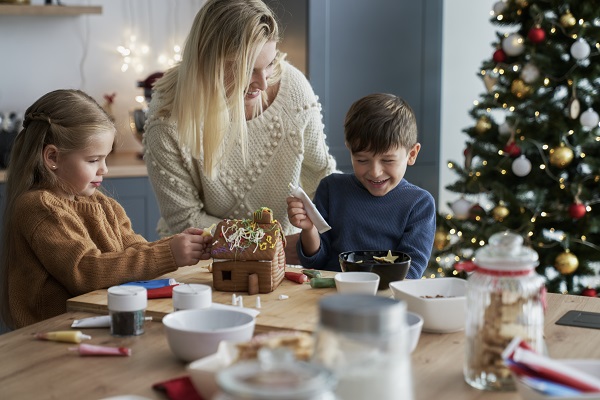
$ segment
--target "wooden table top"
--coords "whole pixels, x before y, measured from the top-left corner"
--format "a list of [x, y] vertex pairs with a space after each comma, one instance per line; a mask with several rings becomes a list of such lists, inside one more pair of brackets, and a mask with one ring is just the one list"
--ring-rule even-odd
[[[67, 350], [73, 344], [33, 340], [32, 333], [43, 331], [68, 330], [73, 319], [77, 319], [94, 315], [89, 311], [70, 311], [65, 314], [0, 336], [0, 398], [71, 398], [100, 399], [105, 397], [128, 394], [142, 396], [152, 399], [166, 399], [164, 395], [152, 389], [153, 384], [186, 375], [186, 364], [179, 361], [170, 352], [162, 324], [157, 321], [146, 322], [145, 332], [142, 336], [128, 338], [113, 338], [107, 329], [85, 329], [92, 337], [91, 344], [131, 347], [133, 353], [131, 357], [81, 357]], [[434, 334], [423, 332], [418, 345], [411, 357], [415, 400], [447, 399], [474, 400], [516, 400], [521, 398], [516, 392], [499, 393], [480, 391], [470, 387], [463, 381], [462, 368], [465, 343], [464, 332], [445, 334]], [[556, 320], [569, 310], [593, 311], [600, 312], [600, 299], [578, 296], [548, 294], [548, 310], [545, 316], [545, 337], [550, 356], [557, 359], [572, 358], [600, 358], [600, 330], [561, 326], [555, 324]], [[281, 319], [288, 320], [286, 316], [293, 313], [300, 326], [308, 327], [317, 319], [318, 310], [315, 305], [318, 297], [315, 289], [291, 286], [284, 282], [281, 293], [290, 293], [290, 298], [286, 300], [273, 300], [274, 304], [272, 309], [264, 304], [257, 322], [257, 333], [270, 330], [264, 323], [271, 321], [277, 324], [276, 310], [289, 304], [294, 312], [287, 312]], [[305, 298], [292, 291], [291, 288], [307, 290]], [[301, 307], [294, 303], [295, 297], [299, 303]], [[219, 293], [215, 293], [215, 299], [219, 298]]]

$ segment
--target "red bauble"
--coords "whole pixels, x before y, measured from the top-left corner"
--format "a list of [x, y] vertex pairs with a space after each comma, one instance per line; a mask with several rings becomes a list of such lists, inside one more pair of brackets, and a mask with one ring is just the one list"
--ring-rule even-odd
[[570, 216], [575, 219], [578, 219], [583, 217], [586, 213], [586, 207], [584, 204], [580, 203], [572, 203], [569, 207], [568, 211]]
[[582, 291], [581, 295], [591, 297], [597, 297], [597, 291], [593, 288], [587, 288]]
[[545, 35], [545, 31], [542, 28], [538, 27], [534, 27], [529, 31], [528, 36], [529, 39], [532, 43], [537, 44], [542, 43], [545, 39], [546, 33]]
[[504, 152], [508, 154], [510, 156], [514, 158], [518, 157], [521, 153], [521, 151], [520, 147], [513, 142], [511, 142], [504, 147]]
[[501, 49], [499, 49], [494, 52], [493, 57], [494, 62], [499, 63], [501, 63], [505, 61], [507, 56], [506, 57], [506, 53]]

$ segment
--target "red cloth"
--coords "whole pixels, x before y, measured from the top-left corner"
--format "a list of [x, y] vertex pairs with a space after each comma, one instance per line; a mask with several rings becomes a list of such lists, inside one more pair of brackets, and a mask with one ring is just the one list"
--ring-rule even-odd
[[173, 400], [204, 400], [197, 392], [188, 375], [182, 377], [176, 378], [162, 382], [157, 383], [152, 386], [153, 389], [165, 393], [168, 399]]
[[171, 298], [174, 286], [178, 286], [176, 285], [172, 285], [170, 286], [165, 286], [160, 288], [152, 289], [148, 289], [147, 292], [147, 298], [149, 299], [164, 298]]

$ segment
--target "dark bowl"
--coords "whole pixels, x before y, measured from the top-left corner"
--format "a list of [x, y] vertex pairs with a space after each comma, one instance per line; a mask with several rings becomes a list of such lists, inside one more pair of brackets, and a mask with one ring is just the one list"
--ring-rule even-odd
[[389, 288], [389, 283], [391, 282], [404, 280], [408, 272], [410, 266], [411, 260], [410, 256], [405, 253], [397, 251], [391, 251], [392, 256], [398, 256], [394, 263], [374, 260], [372, 256], [380, 257], [384, 257], [388, 254], [388, 250], [359, 250], [357, 251], [351, 251], [340, 253], [339, 258], [340, 265], [343, 272], [352, 272], [359, 271], [374, 272], [380, 276], [380, 281], [378, 290], [384, 290]]

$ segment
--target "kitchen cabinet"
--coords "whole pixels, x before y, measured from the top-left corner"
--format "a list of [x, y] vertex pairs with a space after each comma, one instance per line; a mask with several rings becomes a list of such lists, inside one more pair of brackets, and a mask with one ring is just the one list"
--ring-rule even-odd
[[52, 5], [26, 5], [4, 4], [0, 4], [0, 15], [8, 15], [21, 16], [25, 15], [29, 16], [33, 15], [40, 16], [77, 16], [85, 14], [102, 14], [102, 6], [74, 6]]

